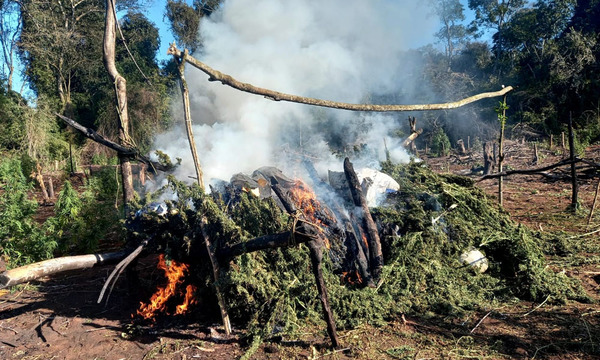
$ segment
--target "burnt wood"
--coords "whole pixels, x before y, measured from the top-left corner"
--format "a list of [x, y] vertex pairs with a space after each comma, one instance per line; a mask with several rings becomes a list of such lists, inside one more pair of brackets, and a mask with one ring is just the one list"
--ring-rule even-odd
[[362, 211], [363, 225], [366, 230], [365, 232], [367, 236], [369, 248], [371, 271], [374, 279], [378, 281], [383, 265], [383, 258], [381, 244], [377, 228], [375, 223], [370, 213], [367, 202], [352, 164], [347, 157], [344, 162], [344, 170], [351, 192], [355, 206], [360, 207]]

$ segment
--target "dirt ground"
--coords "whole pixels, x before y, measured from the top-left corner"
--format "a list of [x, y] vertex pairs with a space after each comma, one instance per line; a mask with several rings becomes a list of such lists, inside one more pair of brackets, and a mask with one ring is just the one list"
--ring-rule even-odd
[[[588, 251], [574, 256], [569, 260], [549, 258], [549, 263], [555, 270], [580, 279], [595, 303], [589, 304], [571, 302], [561, 306], [543, 303], [514, 302], [476, 313], [459, 320], [428, 316], [402, 318], [383, 327], [366, 326], [339, 332], [343, 349], [331, 350], [324, 329], [307, 329], [305, 335], [297, 339], [278, 338], [264, 342], [251, 358], [264, 359], [491, 359], [595, 359], [600, 357], [600, 254]], [[224, 339], [216, 318], [199, 318], [195, 316], [175, 316], [162, 319], [153, 327], [133, 322], [131, 315], [139, 305], [129, 294], [125, 281], [118, 282], [107, 305], [96, 303], [100, 290], [112, 267], [106, 266], [85, 271], [81, 271], [7, 290], [0, 290], [0, 359], [235, 359], [244, 355], [249, 345], [240, 341], [241, 330], [237, 331], [232, 339]], [[542, 231], [567, 231], [574, 240], [600, 245], [600, 233], [592, 233], [600, 227], [600, 215], [594, 215], [588, 227], [587, 222], [597, 184], [598, 178], [580, 179], [579, 199], [582, 207], [576, 215], [567, 211], [571, 200], [571, 181], [557, 178], [568, 173], [559, 170], [551, 176], [529, 175], [515, 175], [505, 179], [504, 207], [516, 221]], [[469, 171], [483, 164], [479, 151], [466, 154], [425, 160], [435, 171], [468, 174], [477, 180], [480, 176]], [[531, 168], [532, 145], [508, 141], [505, 162], [508, 169]], [[561, 149], [548, 149], [541, 146], [539, 167], [555, 163], [562, 158]], [[140, 261], [139, 269], [151, 277], [155, 272], [156, 258], [150, 257]], [[497, 196], [497, 180], [484, 180], [477, 184], [492, 196]], [[600, 162], [600, 146], [587, 149], [585, 157]]]

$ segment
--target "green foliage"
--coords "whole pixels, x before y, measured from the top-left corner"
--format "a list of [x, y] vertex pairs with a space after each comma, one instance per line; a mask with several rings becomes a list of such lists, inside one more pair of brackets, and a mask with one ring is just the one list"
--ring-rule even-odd
[[171, 29], [179, 44], [186, 48], [192, 53], [201, 46], [198, 33], [200, 21], [204, 16], [208, 16], [220, 6], [221, 0], [197, 0], [193, 1], [193, 6], [188, 4], [182, 0], [167, 0], [166, 15], [170, 23]]
[[11, 267], [50, 258], [57, 244], [52, 238], [48, 236], [41, 226], [34, 221], [33, 217], [37, 208], [37, 203], [28, 198], [28, 193], [31, 189], [31, 185], [23, 174], [20, 160], [8, 157], [3, 159], [0, 163], [0, 252], [8, 258]]
[[431, 140], [431, 145], [430, 149], [432, 156], [447, 156], [450, 152], [451, 146], [450, 141], [448, 137], [444, 131], [442, 127], [437, 127], [433, 132]]
[[66, 180], [59, 194], [54, 208], [55, 216], [48, 219], [45, 224], [47, 231], [59, 240], [58, 250], [63, 254], [84, 253], [89, 253], [97, 250], [99, 242], [104, 239], [112, 233], [118, 234], [120, 230], [118, 209], [115, 209], [113, 205], [116, 194], [116, 183], [114, 172], [109, 169], [104, 169], [92, 177], [89, 183], [81, 189], [81, 193], [74, 189], [70, 181]]

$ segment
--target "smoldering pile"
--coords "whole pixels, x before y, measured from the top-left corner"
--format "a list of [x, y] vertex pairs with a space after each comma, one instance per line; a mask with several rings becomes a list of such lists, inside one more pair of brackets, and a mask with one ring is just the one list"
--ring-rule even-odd
[[[371, 256], [364, 253], [372, 284], [363, 276], [359, 256], [363, 241], [352, 221], [355, 207], [350, 199], [331, 191], [338, 204], [321, 200], [322, 208], [311, 224], [322, 221], [327, 224], [315, 234], [328, 239], [330, 247], [325, 253], [323, 274], [337, 326], [349, 327], [365, 322], [377, 324], [405, 313], [434, 313], [457, 316], [515, 296], [524, 299], [539, 300], [551, 295], [555, 302], [569, 299], [588, 300], [579, 284], [547, 267], [542, 249], [546, 242], [555, 241], [516, 224], [466, 178], [435, 174], [423, 164], [394, 165], [385, 162], [382, 169], [401, 185], [399, 191], [391, 192], [380, 206], [370, 208], [381, 242], [383, 265], [380, 272], [374, 276]], [[265, 336], [274, 333], [291, 333], [298, 329], [300, 322], [319, 323], [319, 303], [307, 249], [298, 239], [288, 238], [284, 247], [269, 247], [262, 251], [242, 251], [238, 257], [225, 256], [232, 248], [241, 249], [253, 239], [292, 231], [298, 220], [273, 194], [274, 184], [288, 190], [299, 183], [273, 168], [263, 168], [250, 175], [235, 175], [230, 182], [216, 185], [209, 194], [171, 179], [168, 188], [178, 199], [166, 202], [164, 214], [146, 212], [129, 221], [131, 243], [151, 239], [151, 250], [167, 254], [171, 258], [190, 264], [190, 281], [200, 285], [197, 296], [211, 296], [205, 285], [212, 283], [205, 247], [198, 244], [198, 229], [204, 218], [204, 232], [221, 250], [223, 268], [219, 280], [233, 322]], [[461, 254], [475, 248], [487, 257], [489, 268], [483, 273], [461, 263]], [[317, 181], [312, 184], [318, 194], [325, 198], [320, 187], [329, 188], [329, 184]], [[213, 312], [209, 307], [215, 302], [207, 301], [195, 311]], [[359, 240], [350, 241], [352, 229]]]

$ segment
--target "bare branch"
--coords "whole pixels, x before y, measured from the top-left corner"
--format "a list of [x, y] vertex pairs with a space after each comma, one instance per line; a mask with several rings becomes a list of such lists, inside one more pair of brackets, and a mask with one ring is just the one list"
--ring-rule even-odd
[[84, 136], [101, 144], [117, 152], [121, 155], [128, 156], [148, 165], [153, 169], [166, 172], [172, 170], [172, 168], [153, 161], [140, 154], [138, 150], [134, 148], [129, 148], [113, 142], [105, 138], [92, 129], [85, 127], [73, 120], [67, 117], [57, 113], [54, 114], [68, 125], [80, 131]]
[[563, 166], [577, 163], [584, 161], [581, 159], [576, 159], [574, 160], [564, 160], [554, 164], [545, 167], [539, 168], [528, 169], [518, 170], [513, 170], [501, 172], [494, 174], [485, 175], [480, 178], [477, 182], [485, 180], [502, 177], [510, 175], [521, 174], [519, 175], [534, 174], [541, 174], [546, 171]]
[[[262, 95], [274, 101], [285, 101], [310, 105], [324, 107], [355, 111], [391, 112], [406, 111], [422, 111], [431, 110], [454, 109], [482, 99], [502, 96], [513, 90], [512, 86], [508, 86], [499, 91], [482, 93], [458, 101], [447, 103], [407, 105], [386, 105], [364, 104], [356, 104], [339, 102], [305, 97], [283, 93], [259, 87], [246, 83], [237, 80], [231, 76], [214, 69], [191, 56], [187, 55], [186, 61], [209, 76], [209, 81], [218, 81], [225, 85], [229, 86], [242, 91], [258, 95]], [[169, 48], [167, 54], [182, 58], [183, 54], [173, 42]]]

